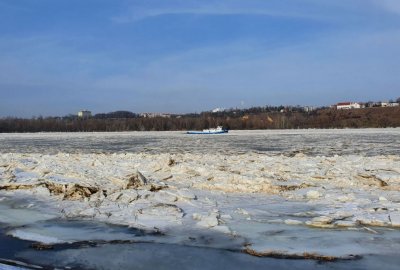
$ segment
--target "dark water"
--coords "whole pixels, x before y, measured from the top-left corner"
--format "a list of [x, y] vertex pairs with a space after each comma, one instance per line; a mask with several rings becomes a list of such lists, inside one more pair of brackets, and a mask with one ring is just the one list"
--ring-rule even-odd
[[4, 230], [0, 228], [0, 258], [7, 259], [13, 259], [17, 253], [21, 251], [26, 250], [29, 248], [30, 244], [28, 241], [19, 240], [19, 239], [9, 236], [5, 235], [5, 234]]
[[124, 153], [128, 152], [135, 153], [139, 152], [152, 153], [208, 153], [212, 152], [231, 153], [257, 152], [275, 154], [293, 155], [299, 152], [309, 155], [322, 155], [329, 156], [336, 155], [356, 154], [370, 156], [385, 154], [400, 155], [400, 129], [365, 129], [363, 130], [320, 130], [246, 131], [232, 131], [228, 134], [218, 135], [188, 135], [183, 132], [136, 132], [114, 133], [65, 133], [13, 134], [0, 134], [0, 153], [16, 152], [31, 153], [48, 153], [53, 154], [58, 152], [79, 153]]

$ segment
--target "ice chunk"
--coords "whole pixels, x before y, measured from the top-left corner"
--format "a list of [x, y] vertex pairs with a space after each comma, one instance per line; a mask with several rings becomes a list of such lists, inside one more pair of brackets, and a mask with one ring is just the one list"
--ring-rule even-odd
[[310, 226], [324, 228], [330, 228], [335, 227], [330, 223], [332, 223], [334, 219], [333, 217], [325, 216], [314, 217], [311, 221], [307, 221], [306, 224]]
[[354, 221], [350, 221], [338, 220], [340, 221], [335, 221], [335, 223], [334, 224], [339, 227], [353, 227], [357, 225], [358, 224]]
[[228, 226], [219, 225], [217, 226], [212, 227], [213, 230], [216, 231], [226, 234], [231, 234], [232, 232]]
[[197, 224], [198, 226], [210, 228], [213, 227], [218, 226], [220, 222], [219, 221], [220, 216], [218, 212], [213, 211], [206, 216], [201, 216], [200, 220]]
[[284, 222], [285, 224], [292, 225], [299, 225], [303, 224], [303, 222], [298, 220], [288, 219], [287, 218]]
[[154, 200], [155, 200], [162, 203], [172, 203], [177, 201], [178, 199], [178, 198], [174, 193], [166, 191], [161, 190], [161, 191], [156, 192], [154, 195]]
[[317, 199], [321, 197], [321, 196], [320, 192], [319, 192], [315, 190], [312, 190], [308, 191], [306, 195], [307, 199]]
[[175, 205], [169, 204], [165, 204], [161, 203], [156, 205], [145, 208], [140, 209], [135, 213], [136, 221], [137, 222], [142, 225], [152, 227], [162, 227], [168, 225], [168, 223], [179, 223], [183, 222], [181, 220], [184, 214], [183, 210]]
[[179, 198], [179, 199], [190, 200], [195, 200], [197, 198], [195, 194], [191, 191], [188, 189], [179, 189], [177, 193], [177, 194]]
[[400, 212], [391, 212], [389, 216], [390, 218], [391, 225], [395, 227], [400, 227]]

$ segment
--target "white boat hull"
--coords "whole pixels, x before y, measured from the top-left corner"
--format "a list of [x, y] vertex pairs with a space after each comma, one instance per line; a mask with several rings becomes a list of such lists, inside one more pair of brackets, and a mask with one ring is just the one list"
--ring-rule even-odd
[[221, 131], [187, 131], [187, 134], [219, 134], [228, 133], [228, 131], [227, 130], [223, 130]]

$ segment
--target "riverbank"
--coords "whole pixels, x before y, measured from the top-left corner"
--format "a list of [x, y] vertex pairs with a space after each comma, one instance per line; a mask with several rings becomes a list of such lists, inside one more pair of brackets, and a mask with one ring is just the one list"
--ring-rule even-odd
[[389, 128], [400, 127], [400, 106], [395, 107], [383, 107], [341, 110], [326, 108], [310, 111], [306, 111], [281, 108], [275, 111], [264, 110], [260, 108], [252, 110], [240, 110], [216, 113], [206, 112], [199, 114], [175, 115], [168, 117], [156, 117], [110, 118], [105, 119], [101, 117], [80, 118], [76, 116], [58, 117], [41, 117], [29, 119], [11, 118], [0, 118], [0, 133], [13, 132], [94, 132], [139, 131], [175, 131], [202, 130], [206, 128], [214, 128], [220, 125], [231, 130], [250, 130], [305, 129], [333, 129], [356, 128]]

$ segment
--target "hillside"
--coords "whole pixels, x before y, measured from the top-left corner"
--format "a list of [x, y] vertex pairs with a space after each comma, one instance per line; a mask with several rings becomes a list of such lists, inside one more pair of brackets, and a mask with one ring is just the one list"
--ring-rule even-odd
[[134, 117], [136, 118], [97, 118], [81, 119], [74, 117], [54, 118], [56, 117], [26, 119], [14, 118], [6, 118], [0, 119], [0, 132], [77, 132], [81, 131], [85, 132], [102, 131], [140, 131], [153, 130], [157, 131], [178, 130], [199, 130], [220, 125], [230, 129], [283, 129], [326, 128], [371, 128], [400, 127], [400, 107], [384, 108], [378, 107], [376, 108], [370, 108], [346, 110], [326, 109], [322, 109], [310, 112], [293, 111], [289, 112], [251, 112], [251, 110], [237, 111], [233, 112], [192, 114], [167, 118], [160, 117], [148, 118]]

